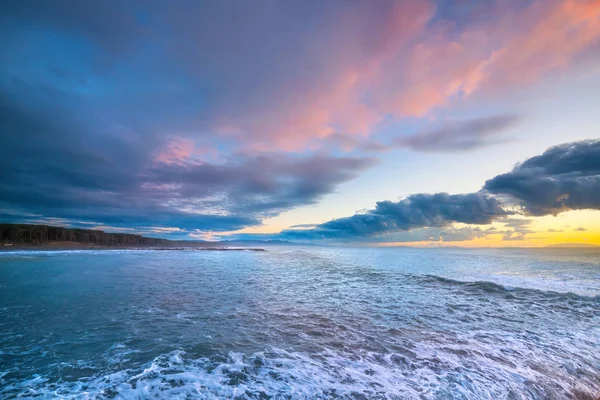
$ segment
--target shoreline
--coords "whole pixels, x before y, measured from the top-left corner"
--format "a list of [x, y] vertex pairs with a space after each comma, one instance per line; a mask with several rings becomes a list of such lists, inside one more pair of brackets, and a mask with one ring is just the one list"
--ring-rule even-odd
[[262, 248], [230, 247], [202, 246], [116, 246], [107, 246], [74, 242], [51, 242], [40, 245], [30, 244], [24, 244], [4, 245], [0, 246], [0, 252], [19, 251], [53, 251], [90, 250], [143, 250], [166, 251], [248, 251], [265, 252], [266, 250]]

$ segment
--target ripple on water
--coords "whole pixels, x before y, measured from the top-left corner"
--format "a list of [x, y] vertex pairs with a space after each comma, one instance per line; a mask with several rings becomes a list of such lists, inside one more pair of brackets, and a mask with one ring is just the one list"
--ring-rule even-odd
[[600, 397], [600, 297], [593, 279], [598, 262], [586, 257], [569, 271], [566, 260], [540, 260], [530, 255], [488, 252], [467, 254], [416, 250], [302, 249], [255, 253], [141, 252], [65, 253], [21, 258], [17, 255], [3, 258], [0, 267], [3, 278], [0, 311], [0, 398], [165, 398], [420, 399], [593, 399]]

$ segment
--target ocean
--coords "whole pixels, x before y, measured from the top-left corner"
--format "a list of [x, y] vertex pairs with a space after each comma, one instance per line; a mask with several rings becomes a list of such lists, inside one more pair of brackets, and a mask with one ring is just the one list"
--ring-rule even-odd
[[84, 251], [0, 251], [0, 398], [146, 399], [600, 399], [600, 250], [592, 249], [458, 249], [295, 247], [280, 246], [257, 252], [118, 250]]

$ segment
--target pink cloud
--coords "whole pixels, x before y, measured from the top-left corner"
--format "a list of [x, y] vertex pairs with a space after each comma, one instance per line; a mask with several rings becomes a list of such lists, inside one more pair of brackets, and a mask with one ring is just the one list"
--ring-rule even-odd
[[[518, 0], [498, 1], [491, 6], [465, 2], [473, 9], [470, 15], [461, 17], [446, 15], [431, 0], [380, 2], [381, 7], [373, 7], [371, 2], [348, 2], [323, 5], [319, 18], [314, 19], [314, 10], [307, 5], [272, 3], [235, 10], [238, 26], [219, 44], [212, 43], [210, 38], [223, 37], [222, 25], [209, 21], [190, 20], [203, 30], [185, 33], [198, 38], [198, 43], [211, 49], [211, 56], [185, 48], [185, 53], [199, 77], [215, 75], [218, 86], [218, 99], [210, 111], [213, 130], [237, 141], [240, 147], [267, 150], [300, 150], [334, 134], [368, 136], [387, 118], [430, 117], [435, 110], [471, 98], [483, 99], [504, 94], [538, 82], [552, 72], [562, 72], [587, 50], [600, 42], [600, 3], [596, 0], [535, 0], [528, 3]], [[300, 19], [299, 14], [311, 20], [315, 27], [289, 22]], [[183, 21], [182, 26], [193, 25]]]
[[[423, 37], [406, 52], [398, 55], [399, 59], [379, 77], [378, 87], [375, 87], [376, 107], [397, 117], [409, 116], [424, 117], [437, 107], [444, 106], [457, 97], [497, 95], [538, 81], [547, 73], [567, 67], [574, 58], [600, 40], [600, 2], [584, 0], [539, 0], [524, 9], [515, 6], [516, 2], [495, 11], [492, 20], [485, 25], [468, 27], [456, 37], [442, 33], [438, 34], [424, 33]], [[443, 26], [446, 22], [442, 21], [437, 24]]]
[[170, 138], [165, 148], [161, 149], [154, 158], [154, 162], [159, 162], [165, 164], [175, 164], [180, 163], [190, 158], [195, 150], [195, 146], [193, 141], [189, 139], [178, 137]]
[[[386, 114], [399, 118], [410, 116], [425, 117], [436, 108], [447, 105], [456, 99], [472, 96], [484, 97], [504, 94], [509, 90], [536, 83], [548, 73], [566, 68], [572, 60], [600, 39], [600, 2], [584, 0], [553, 1], [539, 0], [522, 10], [513, 3], [512, 9], [494, 10], [498, 14], [486, 25], [468, 27], [455, 38], [443, 32], [446, 21], [440, 21], [437, 26], [427, 29], [426, 23], [431, 14], [431, 8], [417, 6], [410, 17], [392, 19], [397, 25], [384, 24], [379, 37], [380, 44], [372, 59], [355, 69], [339, 72], [346, 80], [331, 88], [325, 103], [318, 106], [322, 119], [307, 117], [301, 126], [305, 135], [322, 137], [327, 122], [339, 127], [341, 132], [367, 134]], [[357, 93], [368, 93], [371, 100], [368, 104], [357, 101]], [[409, 30], [405, 28], [409, 18], [414, 21]], [[414, 40], [418, 32], [420, 37]]]
[[[194, 57], [195, 49], [185, 49], [185, 58], [192, 63], [191, 70], [203, 78], [207, 72], [227, 77], [218, 87], [218, 100], [212, 110], [215, 130], [222, 131], [223, 121], [227, 121], [226, 137], [237, 137], [240, 146], [271, 150], [277, 149], [292, 150], [301, 149], [314, 139], [326, 137], [337, 131], [355, 135], [368, 135], [383, 116], [371, 106], [365, 95], [386, 59], [392, 56], [420, 32], [435, 10], [427, 0], [384, 2], [378, 8], [367, 2], [347, 2], [342, 5], [333, 3], [320, 6], [318, 12], [313, 8], [302, 11], [297, 9], [305, 7], [290, 3], [261, 7], [259, 16], [253, 6], [246, 12], [238, 27], [231, 34], [236, 40], [228, 37], [216, 50], [218, 58]], [[203, 26], [202, 35], [188, 32], [186, 34], [200, 37], [198, 47], [207, 46], [203, 38], [221, 37], [222, 24], [194, 21], [194, 25]], [[299, 19], [298, 12], [308, 12], [313, 19], [315, 15], [324, 15], [319, 26], [312, 30], [289, 21]], [[263, 25], [264, 29], [259, 29], [254, 25]], [[239, 48], [240, 43], [244, 43], [246, 48]], [[245, 72], [240, 73], [241, 64]], [[221, 76], [214, 79], [220, 82]]]
[[[526, 84], [540, 79], [544, 73], [567, 66], [573, 58], [600, 39], [600, 2], [591, 0], [546, 1], [534, 2], [524, 13], [513, 15], [514, 19], [513, 25], [525, 27], [518, 34], [508, 38], [498, 56], [491, 65], [488, 74], [487, 87], [496, 89], [500, 86]], [[503, 31], [508, 30], [510, 22], [505, 18], [502, 24], [492, 33], [496, 36], [501, 36]]]
[[201, 158], [206, 158], [215, 159], [217, 156], [217, 151], [213, 148], [209, 146], [199, 146], [191, 139], [184, 136], [172, 136], [167, 139], [166, 144], [158, 149], [153, 159], [154, 162], [165, 164], [179, 164], [193, 162], [202, 162]]

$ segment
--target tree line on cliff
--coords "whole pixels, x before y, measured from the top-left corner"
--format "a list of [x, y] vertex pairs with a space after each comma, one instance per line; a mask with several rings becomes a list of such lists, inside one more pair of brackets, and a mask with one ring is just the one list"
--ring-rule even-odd
[[194, 242], [173, 241], [165, 239], [146, 237], [140, 235], [121, 233], [109, 233], [99, 230], [78, 229], [41, 225], [13, 224], [0, 224], [0, 242], [14, 244], [24, 244], [43, 245], [53, 241], [74, 242], [93, 245], [106, 246], [171, 246], [183, 244], [189, 245]]

